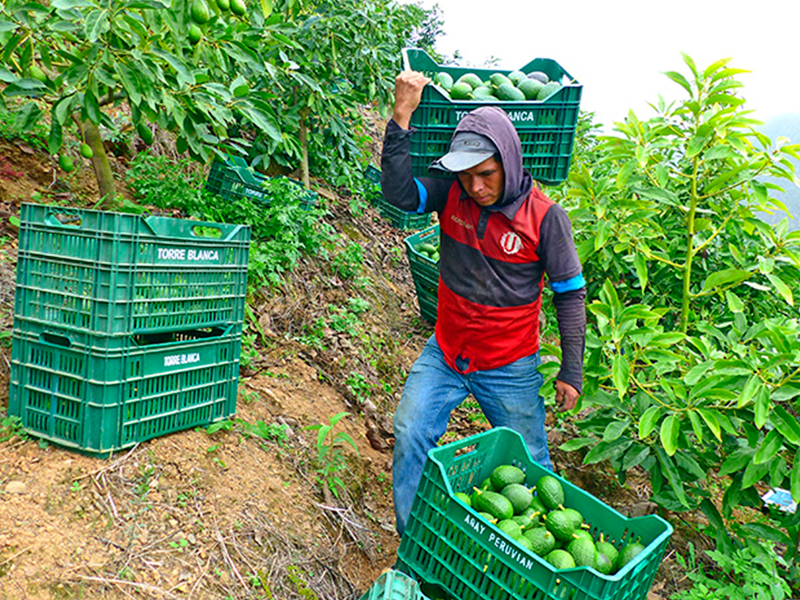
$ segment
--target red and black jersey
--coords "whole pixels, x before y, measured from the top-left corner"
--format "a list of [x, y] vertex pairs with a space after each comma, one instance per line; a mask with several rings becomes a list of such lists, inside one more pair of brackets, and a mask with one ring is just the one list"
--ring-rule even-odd
[[562, 348], [561, 368], [558, 378], [580, 391], [582, 387], [582, 366], [585, 332], [584, 283], [568, 216], [562, 208], [552, 201], [535, 185], [529, 172], [523, 169], [520, 141], [507, 115], [499, 107], [483, 107], [471, 112], [462, 119], [455, 131], [470, 131], [487, 136], [498, 148], [504, 171], [504, 196], [493, 206], [483, 208], [468, 196], [456, 178], [414, 178], [411, 169], [410, 140], [413, 130], [404, 130], [392, 120], [387, 124], [382, 153], [382, 190], [387, 201], [403, 210], [438, 213], [440, 225], [440, 269], [436, 338], [450, 366], [464, 373], [501, 367], [539, 350], [539, 319], [545, 274], [553, 290]]

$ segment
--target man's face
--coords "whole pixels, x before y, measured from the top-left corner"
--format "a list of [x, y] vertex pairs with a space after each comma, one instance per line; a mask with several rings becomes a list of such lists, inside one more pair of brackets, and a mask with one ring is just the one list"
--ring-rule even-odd
[[467, 170], [459, 172], [457, 175], [463, 187], [471, 198], [482, 207], [492, 206], [502, 197], [504, 188], [504, 170], [501, 162], [492, 157]]

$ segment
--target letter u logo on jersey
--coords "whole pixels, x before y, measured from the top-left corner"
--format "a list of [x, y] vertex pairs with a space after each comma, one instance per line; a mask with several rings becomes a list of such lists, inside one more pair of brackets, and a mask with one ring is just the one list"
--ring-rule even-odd
[[522, 241], [518, 234], [512, 231], [508, 231], [501, 236], [500, 241], [500, 246], [506, 254], [512, 255], [518, 253], [523, 247]]

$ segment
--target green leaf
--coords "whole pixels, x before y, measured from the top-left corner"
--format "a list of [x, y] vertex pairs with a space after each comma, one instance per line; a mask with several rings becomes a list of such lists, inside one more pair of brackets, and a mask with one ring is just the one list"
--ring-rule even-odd
[[677, 416], [673, 414], [666, 417], [661, 425], [660, 434], [660, 438], [662, 445], [669, 456], [673, 456], [677, 450], [677, 444], [680, 431], [680, 421]]
[[702, 444], [704, 438], [701, 418], [695, 410], [690, 410], [688, 414], [693, 430], [697, 439], [700, 444]]
[[737, 408], [742, 408], [750, 403], [755, 396], [761, 384], [760, 378], [754, 373], [748, 380], [742, 389], [739, 396], [737, 404]]
[[752, 523], [745, 523], [742, 527], [760, 539], [767, 540], [780, 544], [792, 544], [791, 538], [782, 531], [762, 523], [750, 522]]
[[684, 76], [681, 73], [673, 71], [669, 71], [665, 73], [665, 75], [683, 87], [687, 93], [692, 94], [692, 90], [691, 86]]
[[721, 427], [718, 419], [718, 415], [717, 411], [701, 408], [697, 410], [718, 441], [722, 442], [721, 433]]
[[617, 440], [628, 428], [631, 423], [630, 418], [626, 418], [618, 421], [615, 420], [608, 424], [603, 434], [603, 441], [610, 442]]
[[95, 124], [100, 124], [102, 116], [97, 99], [91, 91], [87, 89], [84, 93], [84, 107], [87, 117]]
[[665, 453], [665, 450], [660, 447], [655, 448], [657, 458], [662, 471], [666, 477], [673, 491], [681, 504], [689, 508], [689, 503], [684, 489], [681, 477], [670, 456]]
[[797, 459], [797, 455], [795, 455], [795, 461], [791, 472], [790, 481], [790, 490], [793, 500], [799, 504], [800, 504], [800, 460]]
[[702, 289], [704, 291], [713, 289], [727, 284], [740, 283], [745, 280], [750, 276], [750, 272], [743, 270], [731, 268], [716, 272], [708, 276], [703, 284]]
[[85, 31], [87, 39], [91, 43], [97, 42], [101, 35], [109, 30], [108, 10], [102, 9], [100, 10], [93, 10], [87, 13], [85, 17]]
[[796, 446], [800, 446], [800, 424], [795, 416], [791, 415], [782, 405], [776, 405], [773, 409], [770, 416], [770, 420], [778, 432], [790, 443]]
[[649, 436], [655, 428], [656, 425], [663, 411], [662, 407], [658, 406], [650, 406], [642, 416], [639, 423], [639, 438], [643, 440]]
[[794, 306], [793, 299], [793, 295], [791, 290], [782, 279], [773, 273], [771, 273], [766, 275], [776, 290], [789, 306]]
[[559, 446], [559, 449], [565, 452], [571, 452], [596, 443], [596, 440], [589, 438], [575, 438]]
[[634, 443], [628, 450], [623, 458], [622, 465], [623, 472], [640, 465], [650, 454], [650, 448], [647, 446], [642, 446]]
[[640, 287], [643, 293], [646, 289], [648, 284], [648, 272], [646, 259], [642, 254], [638, 253], [634, 256], [634, 264], [639, 282]]
[[626, 358], [620, 354], [615, 354], [612, 363], [612, 374], [614, 383], [620, 399], [624, 398], [628, 390], [630, 373], [630, 365]]
[[769, 472], [769, 465], [766, 463], [758, 464], [754, 462], [750, 462], [747, 466], [744, 473], [742, 481], [742, 489], [747, 489], [763, 479]]
[[783, 446], [783, 439], [780, 433], [776, 430], [772, 430], [767, 433], [753, 458], [753, 462], [757, 464], [761, 464], [773, 459]]
[[631, 440], [619, 439], [612, 442], [599, 441], [587, 454], [584, 459], [584, 464], [593, 464], [611, 458], [620, 454], [626, 450], [631, 444]]
[[757, 428], [761, 429], [766, 422], [770, 411], [770, 398], [768, 390], [765, 386], [761, 386], [756, 394], [755, 411], [754, 409], [755, 419], [754, 421]]
[[56, 154], [61, 147], [63, 140], [62, 128], [57, 120], [51, 119], [51, 125], [48, 137], [48, 152], [51, 154]]

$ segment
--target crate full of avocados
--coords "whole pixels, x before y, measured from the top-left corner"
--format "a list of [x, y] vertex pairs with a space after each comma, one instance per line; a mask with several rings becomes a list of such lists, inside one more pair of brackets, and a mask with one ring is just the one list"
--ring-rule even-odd
[[520, 434], [510, 429], [500, 427], [430, 450], [398, 551], [397, 568], [417, 579], [440, 585], [455, 600], [533, 600], [554, 599], [589, 600], [645, 600], [668, 543], [673, 528], [656, 514], [629, 519], [598, 499], [533, 461]]
[[420, 104], [411, 117], [411, 126], [416, 130], [410, 139], [413, 176], [446, 176], [434, 170], [428, 171], [428, 166], [448, 151], [451, 138], [457, 124], [469, 112], [482, 106], [497, 106], [505, 110], [513, 123], [522, 143], [523, 166], [532, 173], [535, 180], [549, 185], [563, 181], [567, 178], [578, 117], [583, 86], [553, 59], [537, 58], [515, 71], [440, 66], [422, 50], [407, 48], [402, 51], [404, 69], [418, 71], [427, 75], [434, 81], [424, 88]]

